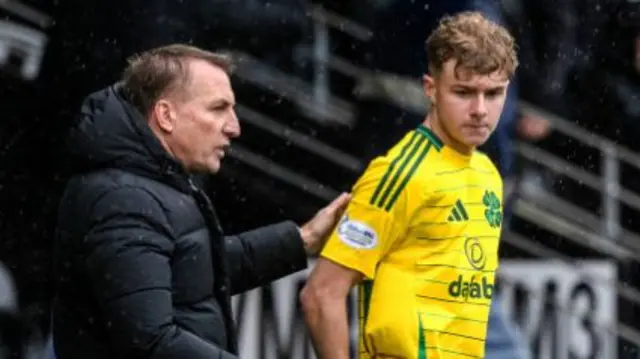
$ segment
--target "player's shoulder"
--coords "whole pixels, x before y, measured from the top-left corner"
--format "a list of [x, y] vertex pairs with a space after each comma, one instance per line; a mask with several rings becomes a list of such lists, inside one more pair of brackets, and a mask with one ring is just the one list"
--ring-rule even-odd
[[370, 203], [383, 208], [391, 208], [399, 198], [413, 191], [420, 191], [421, 185], [430, 172], [425, 164], [433, 161], [433, 159], [442, 148], [442, 143], [436, 137], [419, 127], [405, 134], [398, 142], [383, 155], [377, 157], [372, 160], [354, 187], [355, 192], [366, 192], [370, 199]]
[[423, 153], [423, 152], [428, 153], [438, 152], [442, 149], [443, 145], [442, 141], [429, 129], [422, 124], [411, 131], [408, 132], [397, 142], [392, 147], [387, 153], [387, 157], [395, 157], [400, 154], [411, 155], [409, 154], [419, 155]]
[[405, 176], [401, 179], [411, 182], [420, 177], [429, 166], [423, 166], [423, 163], [432, 162], [442, 148], [442, 142], [424, 126], [420, 126], [415, 129], [408, 132], [385, 153], [371, 160], [363, 174], [363, 178], [374, 180], [379, 180], [387, 176]]

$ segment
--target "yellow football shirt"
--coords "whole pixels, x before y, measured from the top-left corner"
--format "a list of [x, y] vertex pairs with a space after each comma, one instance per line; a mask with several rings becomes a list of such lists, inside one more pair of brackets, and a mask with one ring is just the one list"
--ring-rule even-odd
[[359, 285], [360, 359], [385, 358], [426, 359], [483, 358], [488, 316], [498, 261], [497, 256], [502, 219], [502, 180], [495, 167], [486, 156], [478, 152], [465, 156], [444, 145], [428, 128], [421, 126], [409, 133], [384, 156], [374, 159], [353, 187], [352, 200], [339, 224], [320, 255], [364, 274], [366, 280]]

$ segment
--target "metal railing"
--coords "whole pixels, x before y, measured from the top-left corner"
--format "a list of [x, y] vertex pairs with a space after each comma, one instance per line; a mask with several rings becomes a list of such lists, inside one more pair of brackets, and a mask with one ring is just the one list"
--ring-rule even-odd
[[240, 80], [251, 83], [264, 89], [275, 93], [293, 102], [308, 114], [308, 118], [321, 125], [337, 125], [347, 127], [353, 126], [355, 119], [353, 105], [319, 88], [324, 86], [319, 84], [328, 83], [328, 79], [323, 79], [322, 75], [317, 74], [314, 79], [316, 85], [314, 86], [297, 77], [278, 70], [264, 63], [251, 55], [235, 51], [229, 51], [229, 55], [234, 59], [234, 63], [236, 68], [234, 72]]
[[33, 23], [43, 28], [49, 28], [53, 23], [53, 19], [48, 15], [18, 0], [0, 0], [0, 9], [1, 9], [12, 15], [18, 16], [20, 18]]
[[253, 110], [243, 105], [238, 105], [236, 109], [238, 115], [243, 121], [261, 129], [294, 145], [318, 156], [343, 168], [350, 170], [351, 172], [358, 173], [364, 168], [362, 161], [355, 157], [345, 152], [328, 145], [325, 143], [307, 135]]
[[[622, 229], [620, 217], [620, 201], [636, 210], [640, 210], [640, 196], [622, 186], [620, 176], [620, 162], [625, 162], [640, 170], [640, 155], [606, 138], [591, 132], [567, 120], [525, 102], [521, 102], [522, 111], [541, 116], [549, 121], [553, 129], [567, 136], [600, 150], [603, 173], [600, 178], [586, 171], [564, 163], [564, 170], [564, 174], [577, 180], [592, 188], [601, 192], [604, 211], [602, 218], [602, 234], [613, 241], [621, 238]], [[517, 149], [522, 155], [524, 147], [520, 144]]]

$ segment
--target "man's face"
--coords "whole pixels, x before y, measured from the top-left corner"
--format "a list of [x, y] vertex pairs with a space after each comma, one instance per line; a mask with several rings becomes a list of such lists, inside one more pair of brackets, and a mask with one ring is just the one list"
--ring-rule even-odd
[[442, 71], [433, 77], [425, 76], [425, 90], [432, 102], [436, 114], [436, 118], [445, 134], [453, 143], [454, 147], [460, 147], [465, 150], [471, 150], [485, 143], [497, 125], [505, 102], [507, 89], [509, 81], [504, 74], [497, 72], [487, 75], [478, 75], [459, 67], [456, 77], [455, 60], [450, 60], [443, 65]]
[[162, 119], [160, 127], [164, 130], [164, 138], [173, 155], [177, 157], [189, 171], [215, 173], [220, 169], [221, 161], [232, 140], [240, 135], [240, 125], [234, 109], [235, 99], [228, 75], [221, 69], [202, 60], [190, 60], [188, 64], [190, 72], [190, 80], [184, 88], [176, 90], [166, 98], [167, 108], [164, 126]]

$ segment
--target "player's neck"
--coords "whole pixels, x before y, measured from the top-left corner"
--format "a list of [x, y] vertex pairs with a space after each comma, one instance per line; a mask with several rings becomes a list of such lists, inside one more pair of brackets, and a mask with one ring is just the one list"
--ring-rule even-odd
[[422, 124], [433, 132], [444, 144], [452, 149], [456, 152], [464, 156], [470, 156], [476, 148], [470, 147], [453, 139], [445, 129], [441, 126], [440, 121], [435, 119], [436, 115], [433, 113], [429, 113], [426, 117]]

